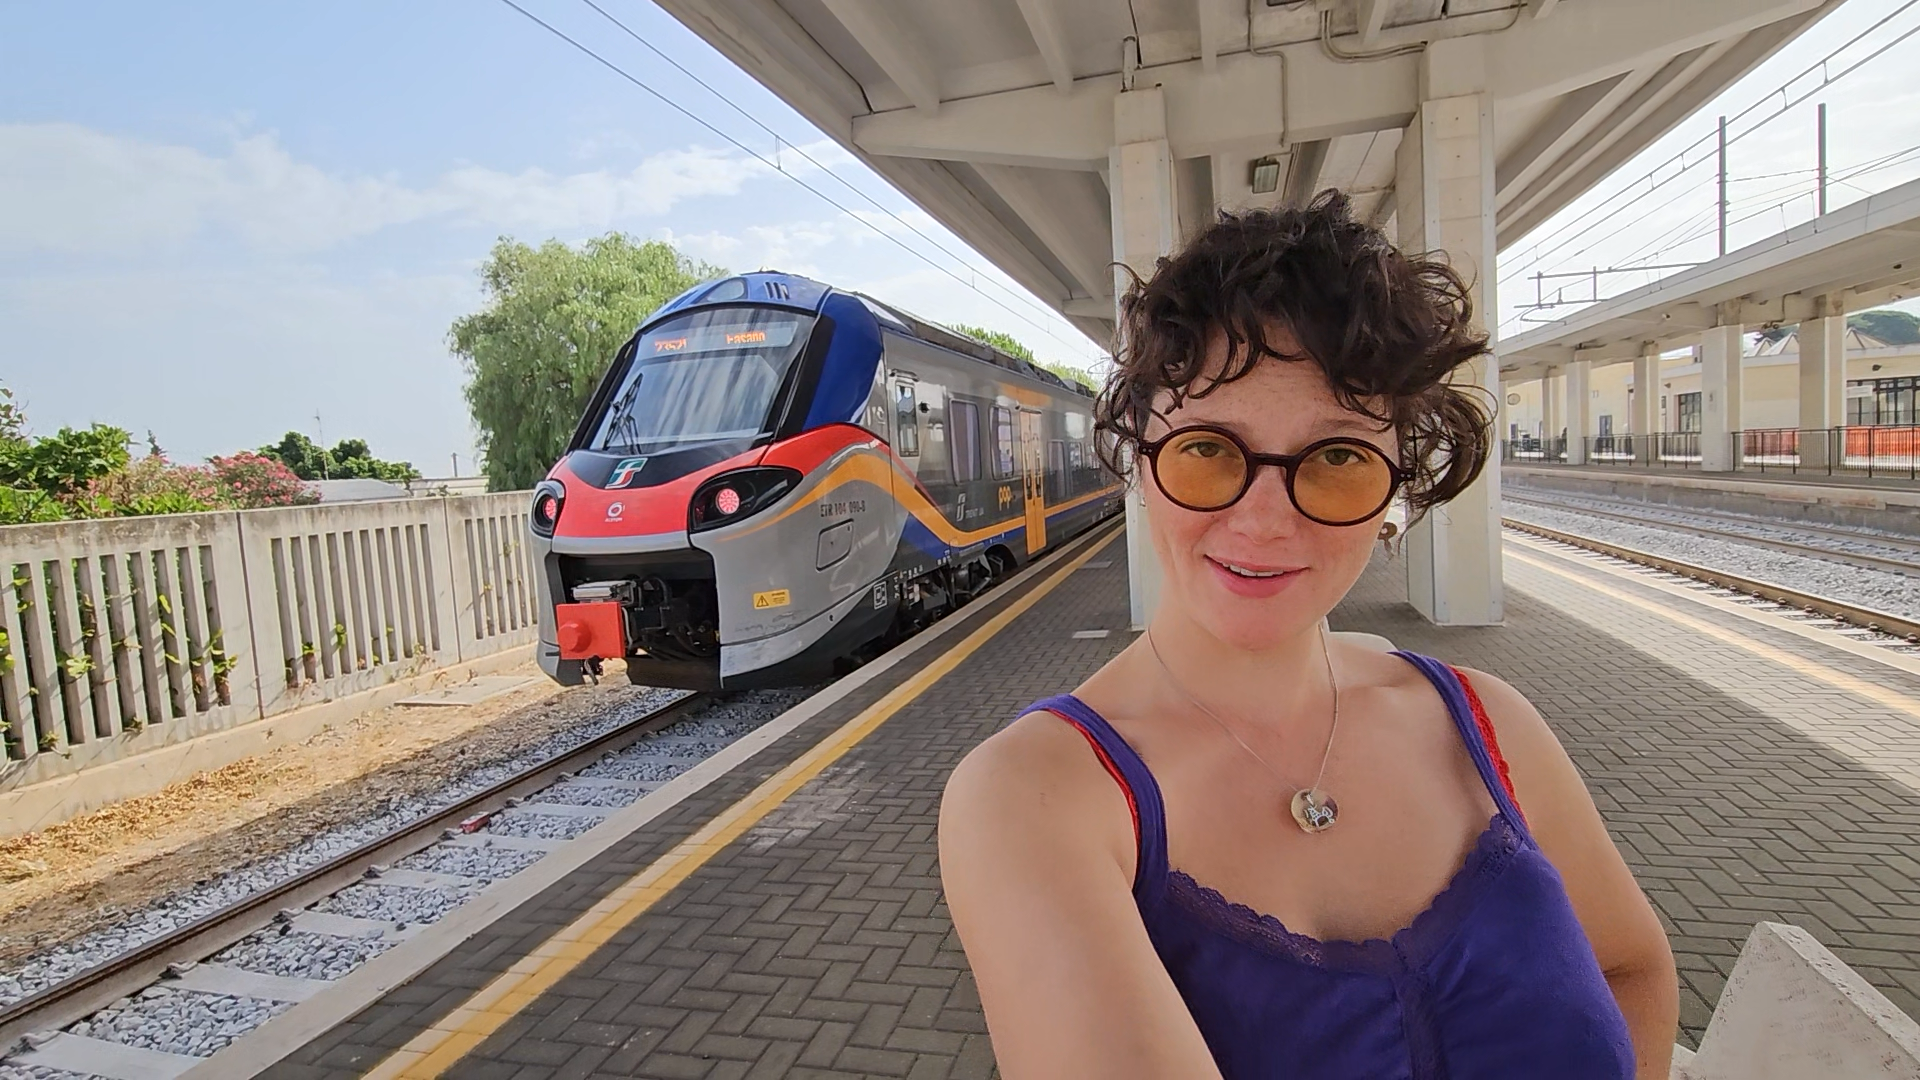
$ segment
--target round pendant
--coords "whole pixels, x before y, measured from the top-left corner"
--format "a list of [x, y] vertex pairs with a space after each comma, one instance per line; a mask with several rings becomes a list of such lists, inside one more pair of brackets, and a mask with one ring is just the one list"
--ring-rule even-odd
[[1290, 808], [1292, 816], [1302, 830], [1309, 833], [1316, 833], [1326, 830], [1335, 824], [1338, 810], [1337, 803], [1328, 795], [1316, 795], [1310, 790], [1300, 790], [1292, 798]]

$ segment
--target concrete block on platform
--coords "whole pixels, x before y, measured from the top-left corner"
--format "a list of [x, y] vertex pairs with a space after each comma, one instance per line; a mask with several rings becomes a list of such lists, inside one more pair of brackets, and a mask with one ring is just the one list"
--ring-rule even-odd
[[1753, 929], [1720, 996], [1697, 1055], [1675, 1070], [1681, 1080], [1800, 1080], [1807, 1077], [1878, 1077], [1920, 1080], [1920, 1023], [1915, 1022], [1803, 929], [1782, 923], [1761, 922]]

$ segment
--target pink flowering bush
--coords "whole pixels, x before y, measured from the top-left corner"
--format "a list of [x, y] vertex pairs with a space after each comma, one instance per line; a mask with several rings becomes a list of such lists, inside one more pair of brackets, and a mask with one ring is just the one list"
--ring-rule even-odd
[[213, 470], [205, 466], [185, 466], [172, 464], [163, 454], [152, 454], [90, 481], [84, 491], [73, 499], [73, 509], [82, 516], [99, 517], [201, 512], [218, 508], [225, 504], [219, 481]]
[[226, 504], [245, 509], [314, 504], [320, 499], [283, 461], [252, 451], [240, 451], [230, 456], [209, 458], [210, 468]]

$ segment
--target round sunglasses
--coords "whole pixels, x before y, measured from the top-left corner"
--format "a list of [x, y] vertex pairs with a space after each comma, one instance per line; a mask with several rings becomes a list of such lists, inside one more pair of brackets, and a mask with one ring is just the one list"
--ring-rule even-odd
[[1339, 527], [1360, 524], [1382, 512], [1411, 475], [1371, 444], [1347, 437], [1320, 440], [1291, 455], [1257, 454], [1233, 432], [1207, 424], [1180, 428], [1139, 447], [1139, 454], [1148, 460], [1157, 486], [1176, 505], [1198, 512], [1220, 511], [1238, 502], [1249, 489], [1260, 466], [1282, 468], [1288, 497], [1303, 516], [1320, 524]]

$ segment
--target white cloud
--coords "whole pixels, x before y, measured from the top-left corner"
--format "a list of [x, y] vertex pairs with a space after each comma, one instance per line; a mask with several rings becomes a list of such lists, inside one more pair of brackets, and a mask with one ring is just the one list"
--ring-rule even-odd
[[[425, 186], [411, 186], [390, 176], [337, 175], [296, 159], [269, 133], [238, 138], [225, 156], [118, 136], [70, 124], [0, 124], [0, 206], [0, 251], [123, 252], [133, 248], [179, 242], [209, 229], [231, 232], [258, 248], [273, 251], [314, 251], [398, 225], [433, 219], [498, 229], [552, 232], [599, 231], [664, 213], [685, 199], [735, 194], [750, 180], [774, 175], [775, 169], [737, 151], [695, 147], [653, 153], [630, 171], [598, 170], [559, 175], [535, 168], [512, 173], [476, 166], [453, 168]], [[852, 160], [830, 142], [806, 147], [827, 168]], [[798, 157], [781, 163], [791, 172], [817, 172]]]

